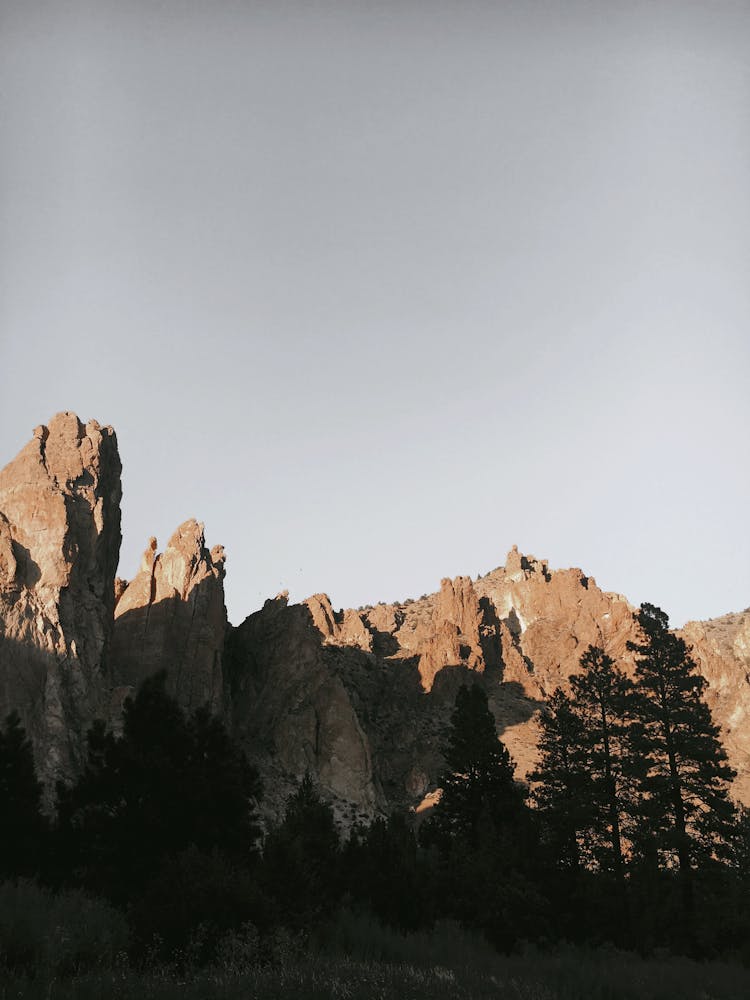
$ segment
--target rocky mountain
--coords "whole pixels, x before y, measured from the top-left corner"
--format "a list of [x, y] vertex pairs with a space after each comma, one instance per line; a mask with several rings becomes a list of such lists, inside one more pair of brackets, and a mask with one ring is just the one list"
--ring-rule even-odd
[[732, 765], [738, 772], [733, 788], [736, 797], [750, 806], [750, 608], [745, 611], [702, 622], [689, 622], [680, 633], [692, 649], [693, 657], [709, 683], [706, 692], [706, 699], [711, 708], [714, 719], [721, 727], [721, 739]]
[[[567, 684], [588, 644], [599, 644], [628, 670], [633, 666], [626, 642], [634, 636], [633, 609], [621, 595], [604, 592], [579, 569], [552, 570], [545, 561], [511, 550], [504, 565], [480, 578], [444, 579], [438, 592], [415, 601], [336, 611], [324, 593], [293, 606], [282, 593], [233, 629], [227, 622], [224, 601], [224, 553], [221, 546], [206, 550], [202, 525], [192, 519], [179, 526], [160, 555], [152, 537], [137, 575], [130, 583], [114, 579], [120, 542], [120, 465], [114, 432], [65, 412], [36, 430], [32, 441], [0, 474], [0, 713], [17, 707], [35, 742], [38, 765], [47, 785], [73, 775], [81, 764], [86, 729], [95, 717], [109, 717], [115, 727], [123, 698], [151, 673], [166, 668], [170, 690], [187, 710], [206, 702], [226, 720], [261, 770], [268, 790], [266, 809], [274, 815], [307, 769], [314, 775], [346, 823], [405, 805], [419, 810], [430, 804], [442, 763], [441, 747], [457, 689], [470, 676], [484, 685], [499, 728], [523, 778], [535, 764], [539, 711], [555, 687]], [[750, 610], [707, 622], [691, 623], [682, 631], [709, 683], [708, 699], [737, 775], [735, 794], [750, 803]]]
[[16, 708], [34, 742], [38, 771], [49, 789], [57, 779], [69, 777], [81, 766], [86, 731], [94, 717], [107, 715], [111, 683], [105, 666], [113, 622], [114, 580], [120, 549], [121, 467], [114, 430], [91, 420], [84, 426], [73, 413], [62, 413], [34, 431], [33, 438], [0, 474], [0, 719]]
[[[268, 786], [284, 792], [309, 768], [345, 814], [365, 816], [400, 805], [419, 809], [430, 803], [442, 762], [440, 747], [458, 686], [471, 674], [484, 685], [502, 737], [517, 764], [517, 774], [524, 778], [535, 765], [539, 710], [557, 685], [566, 686], [588, 644], [600, 645], [629, 672], [634, 666], [626, 641], [635, 638], [633, 609], [621, 595], [604, 592], [579, 569], [552, 571], [546, 562], [512, 550], [503, 566], [474, 581], [467, 577], [442, 580], [440, 591], [419, 600], [355, 610], [334, 611], [326, 594], [290, 607], [282, 594], [228, 634], [228, 677], [235, 730], [264, 771]], [[741, 800], [750, 802], [750, 673], [748, 666], [750, 611], [712, 622], [690, 624], [683, 632], [710, 684], [707, 696], [738, 777], [734, 789]]]
[[151, 538], [143, 556], [139, 573], [130, 583], [118, 580], [111, 652], [112, 682], [125, 692], [137, 687], [145, 678], [162, 669], [167, 671], [167, 685], [170, 692], [187, 711], [206, 703], [219, 715], [224, 709], [222, 658], [227, 621], [223, 586], [225, 557], [221, 545], [209, 551], [205, 548], [203, 525], [194, 520], [187, 520], [174, 532], [163, 553], [157, 554], [157, 538]]

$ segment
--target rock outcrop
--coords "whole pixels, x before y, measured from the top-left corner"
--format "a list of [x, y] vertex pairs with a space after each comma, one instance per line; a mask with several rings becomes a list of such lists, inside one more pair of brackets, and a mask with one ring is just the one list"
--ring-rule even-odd
[[[325, 595], [317, 595], [301, 605], [288, 606], [286, 594], [267, 601], [261, 611], [251, 616], [228, 636], [227, 659], [234, 731], [259, 766], [266, 788], [265, 807], [271, 815], [279, 815], [286, 799], [306, 771], [310, 771], [329, 794], [345, 822], [373, 815], [377, 806], [370, 741], [344, 681], [348, 663], [340, 625]], [[349, 649], [356, 669], [368, 655], [354, 643]]]
[[[166, 669], [169, 689], [187, 711], [206, 704], [226, 719], [266, 778], [268, 812], [278, 815], [286, 797], [309, 769], [346, 822], [433, 800], [442, 764], [442, 747], [457, 688], [470, 677], [485, 687], [500, 733], [524, 778], [536, 763], [539, 711], [556, 686], [567, 686], [589, 644], [601, 645], [628, 672], [635, 666], [627, 642], [635, 637], [634, 610], [622, 596], [604, 592], [579, 569], [552, 571], [546, 561], [511, 550], [503, 566], [474, 581], [466, 576], [443, 580], [438, 592], [415, 601], [336, 611], [324, 593], [292, 607], [283, 593], [234, 629], [228, 626], [224, 601], [224, 554], [222, 546], [206, 549], [202, 525], [192, 519], [181, 524], [160, 555], [152, 537], [134, 580], [115, 579], [120, 543], [120, 462], [113, 430], [64, 412], [53, 418], [0, 474], [0, 718], [17, 708], [34, 743], [39, 773], [48, 790], [83, 766], [86, 731], [95, 717], [108, 717], [116, 728], [121, 701], [149, 675]], [[711, 621], [689, 623], [681, 632], [708, 683], [707, 698], [737, 776], [735, 795], [750, 804], [750, 610]]]
[[27, 446], [0, 473], [0, 718], [16, 708], [34, 743], [38, 772], [48, 789], [58, 780], [71, 777], [81, 766], [85, 745], [85, 733], [93, 718], [106, 715], [110, 684], [107, 667], [107, 651], [112, 625], [114, 586], [120, 543], [121, 466], [114, 431], [92, 420], [84, 426], [72, 412], [57, 414], [46, 426], [37, 427]]
[[181, 524], [170, 539], [163, 553], [157, 554], [157, 538], [151, 538], [143, 556], [139, 573], [127, 586], [118, 580], [114, 628], [111, 651], [112, 679], [122, 695], [134, 690], [144, 679], [160, 670], [167, 671], [167, 689], [188, 712], [206, 703], [217, 714], [224, 713], [224, 688], [222, 658], [227, 621], [223, 589], [225, 555], [222, 545], [206, 550], [203, 525], [192, 519]]
[[[472, 676], [485, 687], [500, 733], [515, 760], [519, 777], [525, 777], [537, 762], [538, 714], [549, 695], [580, 669], [580, 656], [591, 643], [602, 647], [629, 673], [635, 666], [626, 642], [636, 637], [632, 606], [620, 595], [604, 592], [579, 569], [552, 571], [546, 562], [512, 550], [503, 566], [475, 581], [465, 577], [442, 580], [440, 592], [415, 601], [335, 612], [327, 595], [317, 594], [301, 605], [288, 607], [285, 594], [251, 617], [231, 635], [232, 697], [234, 725], [254, 758], [261, 761], [268, 786], [286, 791], [309, 769], [338, 806], [340, 815], [365, 815], [431, 800], [442, 762], [441, 747], [458, 686]], [[750, 611], [713, 622], [692, 624], [682, 631], [710, 685], [707, 696], [738, 777], [734, 794], [750, 802]]]
[[715, 721], [721, 726], [721, 739], [732, 765], [738, 771], [734, 786], [734, 795], [746, 804], [750, 804], [750, 608], [742, 612], [703, 622], [690, 622], [679, 632], [692, 649], [692, 654], [708, 684], [705, 694]]

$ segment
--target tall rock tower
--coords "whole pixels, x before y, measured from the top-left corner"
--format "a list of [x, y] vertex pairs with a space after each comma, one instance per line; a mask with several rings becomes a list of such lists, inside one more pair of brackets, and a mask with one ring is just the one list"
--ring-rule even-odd
[[16, 708], [34, 744], [38, 774], [49, 789], [56, 780], [69, 778], [79, 770], [85, 754], [85, 733], [93, 718], [107, 716], [110, 685], [106, 656], [112, 628], [115, 574], [120, 550], [121, 465], [114, 431], [91, 420], [84, 426], [75, 414], [66, 411], [55, 416], [47, 426], [38, 426], [31, 441], [0, 473], [0, 719]]

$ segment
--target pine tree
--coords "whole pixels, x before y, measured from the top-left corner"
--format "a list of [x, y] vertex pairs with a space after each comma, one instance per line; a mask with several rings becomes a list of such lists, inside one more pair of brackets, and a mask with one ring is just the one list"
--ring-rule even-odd
[[522, 791], [514, 780], [514, 765], [504, 744], [498, 739], [495, 722], [482, 687], [477, 682], [471, 687], [461, 686], [457, 695], [445, 752], [446, 767], [441, 777], [442, 795], [433, 812], [420, 831], [420, 840], [426, 847], [437, 847], [436, 898], [438, 913], [482, 931], [499, 949], [508, 949], [546, 925], [548, 904], [535, 883], [538, 867], [536, 829]]
[[589, 808], [587, 838], [590, 853], [597, 867], [613, 873], [622, 891], [625, 874], [623, 826], [632, 792], [629, 781], [632, 768], [629, 741], [629, 705], [632, 692], [632, 683], [601, 648], [590, 645], [581, 657], [582, 672], [570, 678], [574, 708], [585, 735], [585, 763], [590, 779], [587, 787]]
[[331, 914], [340, 895], [340, 842], [332, 807], [321, 798], [308, 771], [297, 790], [288, 800], [285, 815], [280, 825], [270, 832], [264, 845], [263, 872], [268, 893], [276, 901], [279, 919], [284, 925], [297, 929], [308, 929], [325, 917]]
[[410, 931], [430, 923], [432, 882], [425, 852], [418, 847], [413, 821], [403, 814], [394, 812], [388, 819], [377, 818], [365, 829], [355, 828], [351, 833], [345, 849], [344, 866], [348, 890], [354, 899], [364, 903], [380, 921], [404, 932]]
[[42, 787], [36, 778], [32, 745], [27, 738], [18, 713], [14, 711], [5, 719], [5, 727], [0, 729], [0, 834], [0, 877], [12, 877], [36, 874], [39, 868], [42, 844], [46, 829], [46, 823], [41, 810]]
[[557, 866], [564, 870], [579, 870], [583, 862], [581, 845], [584, 834], [591, 824], [591, 778], [586, 765], [585, 728], [569, 697], [561, 688], [557, 688], [549, 699], [540, 719], [539, 760], [537, 767], [529, 776], [529, 781], [535, 786], [531, 796], [542, 823], [544, 840]]
[[155, 875], [167, 857], [176, 855], [193, 845], [205, 854], [216, 850], [244, 865], [252, 859], [259, 834], [255, 809], [261, 791], [258, 777], [221, 723], [201, 708], [188, 719], [166, 691], [163, 671], [144, 681], [134, 698], [125, 702], [123, 736], [117, 740], [100, 721], [88, 733], [89, 755], [85, 770], [74, 786], [58, 788], [58, 838], [61, 874], [72, 871], [74, 880], [119, 902], [127, 902]]
[[506, 748], [497, 736], [494, 717], [489, 709], [486, 694], [478, 683], [469, 687], [462, 685], [457, 694], [444, 756], [446, 765], [440, 779], [442, 789], [441, 798], [430, 820], [428, 839], [444, 844], [449, 840], [461, 840], [474, 848], [478, 845], [481, 828], [489, 826], [497, 831], [506, 824], [517, 820], [523, 806], [523, 796], [514, 781], [514, 765]]
[[733, 809], [727, 793], [734, 773], [728, 764], [704, 696], [707, 681], [700, 675], [684, 641], [669, 630], [667, 615], [657, 607], [644, 603], [635, 616], [640, 632], [640, 641], [627, 643], [636, 655], [635, 688], [638, 719], [633, 728], [634, 747], [646, 766], [643, 782], [645, 833], [658, 860], [668, 867], [677, 867], [680, 874], [686, 934], [690, 935], [692, 926], [695, 867], [728, 852], [732, 836]]

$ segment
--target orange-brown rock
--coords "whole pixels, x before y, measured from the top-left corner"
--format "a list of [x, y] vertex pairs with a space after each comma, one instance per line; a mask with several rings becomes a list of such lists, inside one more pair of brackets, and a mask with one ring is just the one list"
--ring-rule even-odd
[[[540, 711], [547, 697], [580, 669], [580, 657], [590, 643], [601, 646], [628, 672], [635, 666], [626, 642], [636, 637], [633, 609], [621, 595], [604, 592], [579, 569], [552, 571], [547, 563], [512, 549], [504, 566], [473, 582], [465, 577], [442, 581], [440, 591], [416, 601], [335, 613], [327, 596], [318, 594], [300, 606], [268, 601], [265, 609], [247, 620], [233, 635], [233, 717], [253, 755], [264, 759], [268, 784], [291, 788], [308, 767], [345, 812], [346, 804], [360, 814], [432, 801], [442, 763], [441, 750], [457, 687], [472, 675], [484, 686], [501, 735], [517, 764], [517, 775], [524, 778], [536, 763]], [[738, 777], [734, 793], [750, 802], [750, 612], [686, 627], [684, 633], [709, 683], [708, 698]], [[324, 708], [329, 702], [336, 706], [333, 717]]]
[[[283, 593], [235, 629], [228, 628], [224, 603], [224, 555], [222, 547], [206, 550], [202, 525], [191, 519], [180, 526], [160, 555], [152, 537], [131, 583], [115, 578], [120, 541], [120, 463], [113, 429], [63, 413], [53, 418], [0, 474], [0, 717], [17, 708], [34, 743], [40, 776], [49, 790], [56, 779], [72, 777], [82, 765], [86, 731], [95, 717], [109, 717], [116, 731], [120, 704], [146, 676], [166, 668], [169, 688], [188, 711], [204, 703], [225, 716], [266, 778], [268, 810], [279, 813], [285, 797], [309, 768], [346, 821], [434, 799], [443, 760], [441, 751], [458, 685], [471, 678], [484, 686], [499, 730], [524, 777], [536, 763], [539, 711], [555, 687], [567, 685], [589, 643], [601, 646], [628, 671], [634, 666], [626, 643], [636, 635], [632, 607], [620, 595], [604, 592], [579, 569], [552, 571], [546, 562], [511, 550], [503, 566], [474, 581], [466, 577], [442, 580], [439, 592], [414, 601], [336, 612], [324, 593], [292, 607]], [[707, 698], [733, 766], [738, 772], [734, 794], [750, 804], [750, 610], [711, 621], [690, 623], [681, 631], [708, 683]]]
[[161, 554], [157, 554], [157, 540], [152, 537], [143, 555], [139, 573], [120, 593], [117, 601], [111, 651], [113, 682], [125, 690], [135, 688], [147, 677], [160, 670], [167, 670], [167, 688], [187, 711], [207, 703], [215, 713], [224, 711], [222, 656], [227, 621], [223, 585], [225, 556], [221, 546], [206, 550], [202, 524], [191, 519], [179, 526]]
[[372, 650], [373, 637], [359, 612], [354, 610], [335, 612], [327, 594], [315, 594], [305, 601], [315, 628], [319, 631], [324, 641], [343, 646], [355, 646], [367, 652]]
[[266, 785], [265, 809], [275, 815], [308, 769], [334, 802], [341, 818], [346, 821], [374, 814], [376, 802], [370, 746], [344, 679], [347, 664], [367, 656], [358, 646], [337, 645], [337, 639], [344, 641], [326, 595], [317, 595], [301, 605], [288, 606], [285, 594], [266, 602], [264, 608], [231, 632], [226, 643], [234, 731], [258, 764]]
[[33, 439], [0, 473], [0, 718], [16, 708], [34, 744], [38, 773], [49, 789], [56, 780], [71, 777], [81, 765], [85, 748], [85, 733], [93, 717], [106, 715], [110, 684], [106, 661], [114, 601], [114, 580], [120, 545], [121, 466], [114, 431], [92, 420], [84, 426], [72, 412], [57, 414], [47, 425], [35, 428]]
[[738, 772], [734, 787], [735, 796], [746, 804], [750, 804], [750, 609], [704, 622], [690, 622], [679, 632], [692, 649], [692, 654], [708, 684], [706, 697], [715, 721], [721, 726], [721, 739], [727, 751], [730, 763]]

